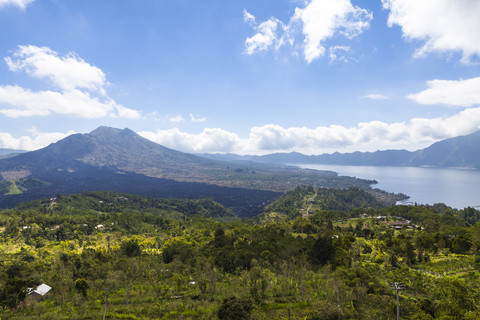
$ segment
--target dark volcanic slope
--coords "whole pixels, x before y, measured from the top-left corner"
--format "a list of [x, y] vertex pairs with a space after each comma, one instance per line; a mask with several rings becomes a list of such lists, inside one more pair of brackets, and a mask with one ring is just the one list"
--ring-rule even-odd
[[[205, 183], [201, 183], [206, 169], [218, 166], [217, 162], [166, 148], [141, 137], [129, 129], [122, 130], [104, 127], [100, 127], [89, 134], [74, 134], [43, 149], [0, 160], [0, 182], [5, 184], [15, 180], [17, 185], [33, 185], [21, 194], [0, 195], [0, 207], [10, 207], [23, 201], [52, 196], [57, 193], [68, 194], [89, 190], [108, 190], [159, 197], [193, 198], [210, 197], [232, 209], [241, 215], [249, 215], [259, 213], [265, 203], [269, 203], [281, 193], [266, 191], [260, 191], [242, 188], [232, 188]], [[180, 176], [179, 182], [168, 178]], [[185, 182], [189, 177], [191, 182]], [[38, 179], [41, 183], [35, 183]], [[159, 178], [154, 176], [164, 176]]]
[[240, 216], [252, 216], [261, 212], [265, 204], [268, 204], [282, 194], [277, 192], [265, 191], [240, 188], [231, 188], [202, 183], [188, 182], [181, 182], [170, 179], [155, 178], [129, 172], [120, 172], [110, 168], [92, 166], [87, 164], [77, 163], [74, 171], [45, 171], [34, 174], [28, 177], [48, 182], [45, 186], [30, 189], [23, 194], [15, 195], [0, 195], [0, 208], [12, 207], [19, 203], [30, 200], [52, 197], [58, 193], [63, 195], [78, 193], [84, 191], [100, 191], [107, 190], [147, 196], [166, 198], [174, 198], [195, 199], [204, 197], [211, 198], [236, 212]]
[[169, 149], [141, 137], [129, 129], [120, 129], [101, 127], [88, 134], [75, 134], [68, 137], [43, 149], [23, 154], [11, 159], [0, 162], [0, 170], [10, 169], [14, 167], [21, 168], [31, 171], [68, 170], [75, 171], [80, 162], [94, 166], [115, 168], [156, 177], [181, 179], [187, 177], [191, 180], [200, 181], [205, 175], [202, 171], [205, 167], [214, 166], [214, 161]]
[[301, 169], [290, 167], [259, 164], [241, 164], [208, 159], [166, 148], [141, 137], [129, 129], [118, 129], [101, 127], [88, 134], [74, 134], [43, 149], [18, 155], [14, 157], [0, 160], [0, 206], [10, 206], [21, 201], [51, 196], [57, 193], [67, 194], [90, 190], [108, 190], [160, 197], [196, 198], [201, 197], [210, 197], [241, 214], [251, 214], [258, 213], [264, 205], [272, 201], [282, 192], [301, 184], [331, 187], [347, 187], [353, 185], [367, 188], [374, 182], [348, 177], [340, 177], [335, 173]]
[[236, 187], [281, 192], [288, 190], [299, 184], [308, 184], [316, 186], [335, 187], [346, 187], [352, 185], [368, 187], [371, 182], [357, 179], [340, 178], [332, 172], [309, 170], [299, 170], [298, 168], [251, 163], [247, 165], [208, 159], [170, 149], [145, 139], [128, 129], [123, 130], [105, 127], [101, 127], [88, 134], [76, 134], [68, 137], [43, 149], [19, 155], [13, 158], [0, 160], [0, 175], [6, 180], [37, 176], [43, 173], [52, 174], [58, 172], [76, 172], [86, 164], [91, 166], [141, 174], [151, 177], [212, 184], [231, 187]]

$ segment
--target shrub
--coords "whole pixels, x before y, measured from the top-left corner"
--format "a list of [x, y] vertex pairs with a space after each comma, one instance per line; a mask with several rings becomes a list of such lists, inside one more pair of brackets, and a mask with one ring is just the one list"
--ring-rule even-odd
[[218, 311], [218, 318], [221, 320], [236, 320], [251, 319], [251, 314], [253, 307], [253, 305], [250, 299], [244, 299], [235, 297], [225, 298]]

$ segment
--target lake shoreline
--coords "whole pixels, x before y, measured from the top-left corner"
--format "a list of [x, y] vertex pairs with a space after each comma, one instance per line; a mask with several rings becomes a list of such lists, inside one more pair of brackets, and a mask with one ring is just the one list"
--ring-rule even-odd
[[469, 168], [410, 167], [404, 166], [354, 166], [311, 164], [304, 164], [298, 163], [293, 165], [303, 168], [310, 169], [334, 171], [340, 175], [375, 180], [379, 183], [374, 186], [387, 192], [398, 193], [402, 193], [409, 196], [406, 202], [428, 205], [432, 205], [436, 203], [443, 203], [454, 208], [461, 209], [468, 207], [480, 207], [480, 201], [478, 195], [480, 192], [480, 186], [477, 181], [480, 181], [480, 170]]

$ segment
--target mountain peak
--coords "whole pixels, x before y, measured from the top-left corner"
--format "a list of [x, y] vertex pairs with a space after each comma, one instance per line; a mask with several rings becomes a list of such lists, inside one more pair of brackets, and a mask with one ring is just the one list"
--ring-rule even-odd
[[[96, 136], [115, 135], [121, 132], [123, 130], [119, 129], [106, 126], [101, 126], [97, 128], [89, 133], [89, 135], [94, 136]], [[124, 129], [124, 130], [128, 130], [132, 131], [129, 129]]]

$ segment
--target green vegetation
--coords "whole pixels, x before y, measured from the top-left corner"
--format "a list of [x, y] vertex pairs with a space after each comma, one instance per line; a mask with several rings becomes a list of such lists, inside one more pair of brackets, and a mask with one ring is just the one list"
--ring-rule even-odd
[[0, 184], [0, 194], [5, 195], [11, 195], [18, 194], [22, 194], [23, 192], [17, 185], [14, 179], [13, 181], [1, 181]]
[[25, 189], [23, 190], [22, 191], [18, 185], [17, 185], [15, 181], [11, 181], [10, 183], [9, 190], [5, 195], [11, 195], [18, 194], [22, 194]]
[[306, 216], [319, 210], [347, 211], [351, 211], [355, 209], [366, 208], [380, 208], [386, 206], [385, 203], [380, 202], [372, 195], [366, 191], [355, 187], [351, 187], [347, 189], [337, 189], [323, 188], [317, 189], [310, 186], [299, 186], [283, 195], [272, 204], [265, 208], [265, 213], [280, 213], [290, 218], [294, 218], [302, 215]]
[[235, 218], [235, 213], [210, 199], [206, 198], [196, 200], [174, 199], [160, 199], [149, 197], [144, 197], [108, 191], [99, 191], [95, 192], [84, 192], [78, 195], [64, 196], [58, 194], [53, 198], [28, 202], [15, 207], [20, 210], [43, 208], [42, 211], [62, 215], [67, 214], [77, 216], [82, 216], [101, 213], [120, 213], [146, 216], [150, 215], [161, 216], [176, 216], [183, 215], [187, 216], [197, 214], [205, 217], [220, 218]]
[[18, 179], [16, 180], [6, 180], [0, 181], [0, 195], [15, 195], [22, 194], [28, 190], [50, 185], [48, 183], [35, 179]]
[[[0, 211], [0, 319], [101, 319], [105, 311], [106, 319], [394, 319], [396, 315], [395, 295], [388, 282], [403, 282], [406, 289], [400, 293], [401, 317], [407, 319], [478, 319], [480, 302], [480, 211], [470, 208], [456, 210], [441, 204], [430, 207], [410, 206], [386, 206], [361, 189], [354, 188], [334, 190], [299, 187], [271, 204], [257, 220], [240, 220], [229, 210], [209, 199], [189, 200], [147, 198], [110, 192], [90, 192], [25, 203], [13, 209]], [[52, 290], [47, 296], [36, 300], [27, 295], [27, 288], [34, 288], [42, 283], [52, 286]]]

